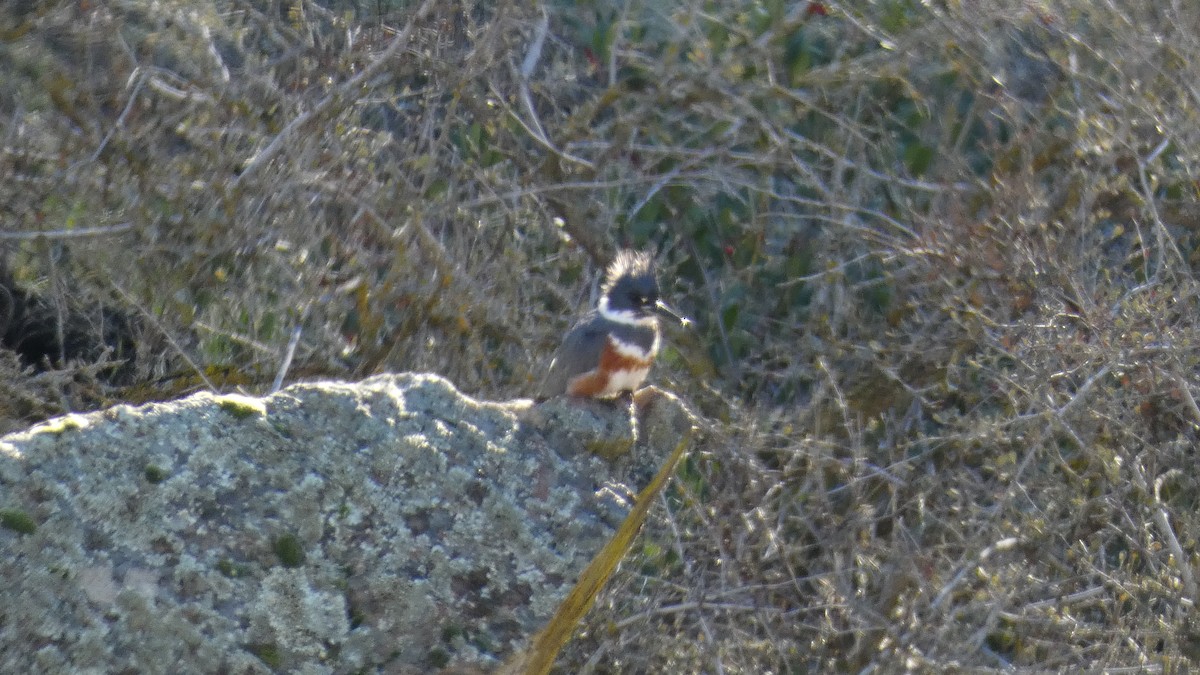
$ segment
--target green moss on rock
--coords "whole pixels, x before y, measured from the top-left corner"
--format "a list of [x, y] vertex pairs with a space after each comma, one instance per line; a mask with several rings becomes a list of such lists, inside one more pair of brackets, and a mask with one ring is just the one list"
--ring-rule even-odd
[[165, 469], [153, 464], [148, 464], [144, 470], [144, 476], [147, 481], [152, 484], [158, 484], [162, 482], [167, 478], [169, 474]]
[[220, 409], [238, 419], [243, 419], [255, 416], [266, 416], [267, 412], [266, 407], [259, 399], [238, 395], [226, 395], [217, 398], [216, 403]]
[[16, 509], [0, 509], [0, 525], [6, 528], [22, 534], [33, 534], [37, 528], [35, 521], [26, 512]]
[[81, 416], [73, 415], [67, 415], [56, 419], [50, 420], [36, 429], [37, 431], [51, 434], [60, 435], [66, 432], [84, 428], [87, 425]]
[[250, 571], [248, 566], [236, 563], [228, 558], [221, 558], [216, 564], [217, 571], [227, 578], [234, 579], [247, 576]]
[[277, 646], [273, 644], [253, 644], [246, 647], [247, 651], [253, 654], [266, 665], [273, 669], [278, 669], [282, 663], [282, 658], [279, 650]]
[[434, 648], [429, 652], [428, 661], [430, 666], [434, 668], [443, 668], [449, 664], [450, 658], [449, 654], [445, 650], [438, 648]]
[[288, 533], [280, 536], [273, 542], [273, 550], [279, 560], [284, 567], [295, 568], [302, 566], [304, 564], [306, 557], [303, 546], [298, 537], [293, 534]]

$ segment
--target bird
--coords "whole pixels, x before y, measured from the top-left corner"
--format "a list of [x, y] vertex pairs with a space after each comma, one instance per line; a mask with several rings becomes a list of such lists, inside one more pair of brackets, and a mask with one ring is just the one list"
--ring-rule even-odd
[[540, 385], [536, 400], [541, 401], [564, 394], [576, 398], [612, 399], [636, 391], [647, 376], [661, 344], [660, 315], [672, 318], [686, 327], [691, 323], [662, 301], [651, 258], [649, 253], [621, 250], [607, 268], [597, 306], [582, 317], [565, 335]]

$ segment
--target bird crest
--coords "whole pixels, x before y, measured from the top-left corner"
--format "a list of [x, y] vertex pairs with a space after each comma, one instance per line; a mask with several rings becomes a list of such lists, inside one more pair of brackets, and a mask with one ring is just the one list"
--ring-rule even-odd
[[653, 277], [652, 261], [649, 253], [630, 250], [620, 250], [607, 269], [605, 279], [602, 288], [602, 293], [607, 295], [621, 278]]

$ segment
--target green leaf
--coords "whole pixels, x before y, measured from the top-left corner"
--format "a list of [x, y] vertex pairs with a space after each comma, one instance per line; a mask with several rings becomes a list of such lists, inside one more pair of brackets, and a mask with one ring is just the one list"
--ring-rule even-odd
[[934, 149], [931, 147], [918, 142], [913, 142], [906, 147], [904, 151], [904, 160], [910, 172], [914, 175], [923, 175], [928, 169], [932, 161], [934, 154]]
[[740, 312], [740, 304], [735, 303], [727, 306], [722, 313], [722, 322], [726, 329], [731, 329], [736, 325]]

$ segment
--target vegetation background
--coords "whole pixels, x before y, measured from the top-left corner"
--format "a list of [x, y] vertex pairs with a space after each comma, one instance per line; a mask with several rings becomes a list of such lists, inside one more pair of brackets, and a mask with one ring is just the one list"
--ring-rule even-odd
[[25, 0], [0, 4], [0, 338], [0, 429], [11, 430], [64, 411], [176, 397], [202, 387], [267, 392], [297, 334], [289, 379], [358, 378], [383, 370], [437, 371], [480, 398], [528, 396], [572, 315], [590, 302], [598, 272], [618, 245], [656, 250], [667, 298], [698, 322], [692, 333], [673, 332], [653, 379], [692, 401], [717, 427], [705, 451], [691, 456], [631, 555], [559, 662], [562, 672], [763, 672], [1027, 669], [1185, 671], [1200, 657], [1196, 567], [1200, 562], [1197, 265], [1200, 252], [1200, 3], [1069, 0], [783, 2], [779, 0], [404, 1], [388, 0]]

